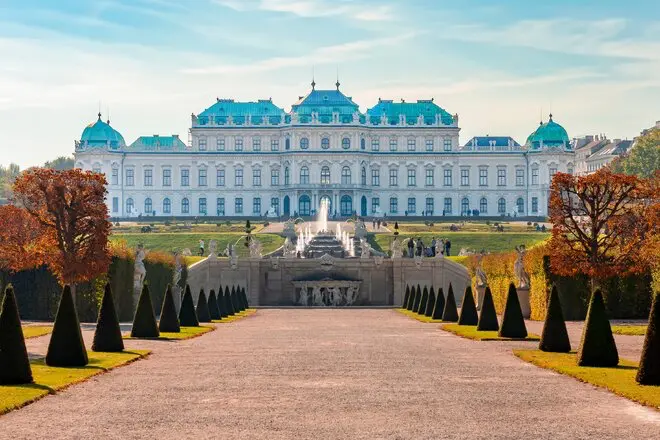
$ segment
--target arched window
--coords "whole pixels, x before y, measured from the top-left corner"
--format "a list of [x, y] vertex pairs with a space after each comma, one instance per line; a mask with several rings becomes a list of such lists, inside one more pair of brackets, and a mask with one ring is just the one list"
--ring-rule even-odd
[[327, 166], [323, 166], [321, 170], [321, 179], [320, 183], [323, 184], [330, 184], [330, 168]]
[[126, 201], [126, 213], [128, 214], [132, 214], [130, 213], [134, 212], [134, 202], [132, 198], [128, 198]]
[[365, 186], [367, 183], [367, 175], [366, 168], [363, 167], [361, 170], [361, 185]]
[[351, 197], [347, 195], [343, 195], [341, 198], [340, 203], [340, 211], [342, 216], [349, 216], [353, 214], [353, 210], [352, 199]]
[[299, 200], [299, 215], [304, 216], [309, 216], [311, 211], [311, 204], [310, 197], [307, 195], [302, 195]]
[[181, 204], [181, 211], [184, 215], [185, 214], [189, 213], [190, 209], [190, 204], [188, 199], [187, 198], [183, 198]]
[[300, 183], [303, 184], [309, 184], [309, 171], [308, 167], [304, 166], [300, 169]]
[[487, 213], [488, 205], [487, 199], [484, 197], [480, 199], [480, 209], [479, 207], [480, 214], [485, 214]]
[[168, 214], [172, 213], [171, 212], [171, 202], [169, 198], [165, 198], [163, 201], [163, 213]]
[[306, 137], [304, 137], [300, 139], [300, 148], [303, 149], [308, 149], [309, 147], [309, 139]]
[[346, 137], [342, 139], [342, 148], [345, 149], [350, 149], [351, 144], [350, 139], [351, 138]]
[[366, 146], [366, 142], [364, 138], [362, 138], [360, 144], [361, 149], [364, 150], [365, 150]]
[[518, 198], [516, 203], [517, 205], [517, 210], [518, 214], [523, 214], [524, 212], [524, 202], [523, 198]]
[[146, 198], [144, 202], [144, 210], [145, 214], [151, 214], [153, 211], [152, 199], [150, 198]]
[[500, 198], [498, 201], [498, 213], [501, 214], [505, 214], [506, 212], [506, 202], [504, 198]]
[[462, 215], [466, 215], [469, 211], [470, 210], [469, 205], [469, 199], [466, 197], [462, 199], [461, 204], [461, 213]]
[[285, 167], [284, 172], [284, 185], [289, 185], [290, 183], [290, 172], [288, 167]]
[[287, 138], [285, 140], [285, 149], [288, 150], [290, 149], [290, 140], [291, 139]]
[[330, 141], [329, 138], [325, 137], [321, 139], [321, 148], [324, 149], [329, 149], [330, 145]]
[[341, 182], [345, 185], [351, 184], [351, 172], [350, 167], [346, 166], [342, 168]]

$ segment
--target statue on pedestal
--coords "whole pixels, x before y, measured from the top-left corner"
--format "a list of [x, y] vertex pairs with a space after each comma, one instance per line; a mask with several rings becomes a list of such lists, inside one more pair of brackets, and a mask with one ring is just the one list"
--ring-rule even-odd
[[371, 254], [371, 248], [367, 241], [364, 237], [360, 239], [361, 254], [361, 258], [364, 259], [370, 258]]
[[518, 254], [517, 258], [514, 264], [514, 272], [518, 280], [519, 284], [518, 288], [529, 288], [530, 282], [529, 274], [525, 271], [524, 266], [523, 260], [526, 250], [524, 245], [520, 245], [515, 248]]
[[477, 265], [475, 270], [475, 274], [477, 282], [477, 287], [485, 287], [487, 284], [487, 276], [482, 267], [483, 262], [484, 252], [480, 252], [482, 253], [477, 254]]
[[283, 248], [283, 254], [284, 258], [295, 258], [296, 252], [296, 248], [289, 237], [287, 236], [284, 243]]
[[218, 257], [217, 252], [217, 240], [211, 239], [209, 242], [209, 252], [208, 259], [212, 260], [217, 258]]
[[250, 251], [250, 258], [262, 258], [262, 249], [263, 247], [260, 241], [259, 241], [254, 238], [253, 237], [250, 241], [249, 249]]
[[398, 237], [395, 237], [390, 246], [391, 256], [392, 259], [398, 259], [402, 258], [403, 253], [401, 248], [401, 244], [398, 239]]
[[360, 238], [358, 239], [366, 237], [367, 233], [367, 230], [363, 220], [362, 219], [358, 219], [355, 223], [355, 237]]

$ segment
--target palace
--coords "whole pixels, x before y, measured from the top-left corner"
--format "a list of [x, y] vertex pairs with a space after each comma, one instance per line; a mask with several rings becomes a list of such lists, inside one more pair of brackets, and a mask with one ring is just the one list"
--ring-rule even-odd
[[331, 216], [344, 217], [355, 214], [363, 216], [546, 216], [550, 182], [555, 172], [574, 173], [575, 153], [565, 129], [551, 118], [538, 126], [522, 145], [507, 136], [474, 137], [462, 146], [459, 142], [459, 117], [447, 112], [431, 99], [411, 102], [380, 99], [363, 114], [352, 99], [341, 92], [339, 81], [335, 89], [317, 90], [313, 81], [311, 91], [297, 100], [288, 113], [270, 100], [239, 102], [232, 99], [219, 99], [203, 112], [192, 115], [189, 143], [185, 143], [177, 136], [141, 136], [128, 146], [118, 131], [98, 115], [98, 120], [85, 128], [79, 141], [75, 142], [76, 167], [104, 173], [108, 181], [108, 209], [112, 218], [128, 218], [140, 215], [165, 217], [198, 216], [238, 217], [313, 215], [324, 199], [329, 203]]

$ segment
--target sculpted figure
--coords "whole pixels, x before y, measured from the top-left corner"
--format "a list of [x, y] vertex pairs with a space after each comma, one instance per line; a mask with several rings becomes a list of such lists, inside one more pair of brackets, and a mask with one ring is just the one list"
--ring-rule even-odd
[[403, 253], [401, 248], [401, 244], [398, 239], [398, 237], [395, 237], [390, 247], [391, 253], [393, 259], [397, 259], [402, 258]]
[[321, 288], [318, 286], [313, 287], [312, 296], [313, 305], [318, 306], [324, 305], [322, 299]]
[[523, 260], [526, 250], [524, 245], [520, 245], [515, 248], [518, 254], [517, 258], [514, 264], [514, 272], [519, 282], [519, 288], [526, 288], [530, 286], [530, 281], [529, 274], [525, 271], [524, 266]]
[[249, 251], [250, 249], [250, 258], [262, 258], [262, 245], [259, 241], [254, 238], [250, 241]]
[[477, 284], [479, 287], [483, 287], [487, 285], [487, 276], [482, 267], [483, 261], [484, 253], [483, 251], [477, 255], [477, 265], [475, 271], [476, 278], [477, 280]]
[[144, 249], [141, 245], [137, 248], [136, 252], [134, 268], [134, 287], [141, 290], [146, 274], [146, 269], [143, 261], [145, 257], [145, 253]]
[[360, 239], [361, 253], [361, 258], [363, 259], [370, 258], [371, 254], [371, 248], [367, 241], [364, 237]]

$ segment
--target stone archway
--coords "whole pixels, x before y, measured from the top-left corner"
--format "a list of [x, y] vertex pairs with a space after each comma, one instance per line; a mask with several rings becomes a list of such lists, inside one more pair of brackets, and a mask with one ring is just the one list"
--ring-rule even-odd
[[363, 195], [361, 199], [361, 216], [367, 216], [367, 200], [366, 196]]
[[290, 216], [290, 200], [289, 196], [285, 196], [283, 200], [283, 215], [286, 216]]

